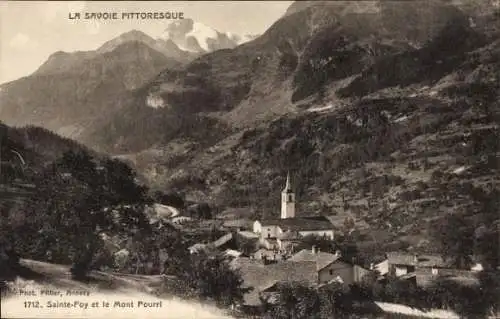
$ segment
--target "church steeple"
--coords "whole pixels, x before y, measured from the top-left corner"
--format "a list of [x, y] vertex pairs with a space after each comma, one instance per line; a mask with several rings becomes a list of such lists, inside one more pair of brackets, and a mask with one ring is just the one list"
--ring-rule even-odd
[[292, 188], [290, 177], [290, 173], [288, 172], [287, 171], [287, 176], [285, 188], [283, 189], [281, 199], [282, 200], [281, 207], [281, 217], [282, 219], [295, 217], [295, 195]]
[[290, 174], [288, 170], [287, 175], [287, 176], [285, 188], [283, 191], [284, 192], [290, 192], [292, 191], [290, 179]]

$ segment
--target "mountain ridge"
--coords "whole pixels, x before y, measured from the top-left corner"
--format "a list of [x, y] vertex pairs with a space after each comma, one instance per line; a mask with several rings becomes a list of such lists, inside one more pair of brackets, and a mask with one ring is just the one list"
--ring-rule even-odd
[[[166, 57], [140, 41], [121, 43], [112, 51], [95, 54], [84, 53], [85, 59], [73, 59], [71, 54], [57, 53], [52, 57], [59, 60], [68, 57], [68, 63], [54, 62], [52, 58], [31, 76], [1, 85], [1, 92], [2, 106], [0, 110], [0, 117], [9, 124], [21, 126], [29, 124], [42, 125], [57, 132], [64, 133], [67, 126], [74, 126], [82, 128], [69, 130], [77, 132], [89, 125], [93, 119], [99, 120], [95, 115], [103, 116], [120, 108], [130, 92], [146, 83], [161, 70], [166, 67], [177, 67], [181, 62]], [[76, 137], [78, 134], [66, 136]], [[30, 92], [29, 96], [22, 93]]]
[[123, 103], [108, 119], [94, 125], [80, 137], [86, 144], [130, 160], [143, 174], [154, 188], [177, 191], [196, 202], [207, 201], [217, 208], [252, 206], [259, 216], [272, 217], [278, 211], [279, 193], [288, 169], [296, 176], [299, 214], [327, 214], [344, 211], [366, 221], [375, 229], [389, 231], [414, 246], [424, 245], [428, 225], [445, 214], [464, 210], [472, 220], [479, 207], [478, 199], [485, 190], [498, 188], [498, 148], [500, 61], [499, 23], [494, 10], [490, 12], [462, 7], [441, 1], [430, 1], [428, 7], [416, 2], [377, 1], [377, 12], [355, 11], [351, 2], [307, 5], [291, 10], [275, 23], [261, 36], [232, 49], [223, 49], [203, 55], [184, 65], [161, 70], [151, 81], [123, 96]]
[[[274, 217], [279, 207], [279, 193], [288, 169], [296, 176], [299, 215], [345, 212], [367, 221], [374, 229], [387, 231], [415, 247], [424, 247], [429, 225], [442, 216], [460, 211], [473, 220], [480, 206], [477, 195], [499, 187], [498, 171], [499, 105], [499, 43], [493, 35], [496, 29], [470, 24], [469, 16], [457, 7], [436, 3], [436, 10], [443, 14], [434, 26], [426, 26], [424, 30], [398, 29], [396, 21], [404, 21], [416, 4], [399, 4], [389, 8], [399, 19], [382, 22], [393, 27], [371, 37], [370, 30], [381, 20], [371, 14], [363, 13], [331, 22], [336, 10], [315, 5], [291, 14], [277, 22], [260, 37], [235, 49], [218, 51], [199, 58], [182, 70], [162, 72], [143, 93], [160, 92], [159, 97], [173, 104], [159, 112], [176, 114], [182, 109], [184, 116], [207, 116], [218, 119], [234, 128], [221, 132], [220, 139], [201, 147], [200, 139], [173, 139], [147, 144], [129, 157], [157, 189], [173, 189], [199, 201], [207, 201], [220, 208], [250, 206], [262, 217]], [[196, 109], [191, 101], [184, 110], [182, 101], [175, 105], [175, 91], [183, 90], [184, 95], [204, 85], [208, 78], [216, 85], [230, 85], [243, 78], [249, 85], [242, 101], [226, 95], [226, 106], [215, 102]], [[356, 28], [365, 18], [372, 22], [363, 29]], [[256, 122], [260, 112], [271, 116]], [[300, 34], [298, 26], [310, 26]], [[421, 12], [422, 20], [427, 15], [425, 7]], [[239, 66], [236, 72], [230, 63]]]
[[[149, 108], [145, 100], [154, 100], [157, 105], [163, 105], [161, 112], [184, 113], [209, 113], [232, 126], [251, 126], [261, 121], [267, 121], [291, 111], [301, 111], [293, 104], [311, 98], [317, 90], [338, 80], [349, 81], [349, 76], [354, 76], [380, 56], [413, 49], [415, 41], [423, 43], [444, 27], [452, 19], [459, 19], [465, 24], [467, 20], [461, 11], [452, 6], [437, 4], [429, 9], [419, 9], [419, 18], [424, 20], [429, 11], [436, 11], [433, 24], [422, 29], [419, 24], [411, 26], [403, 33], [397, 25], [406, 19], [406, 14], [414, 11], [416, 5], [410, 4], [406, 7], [394, 4], [384, 9], [393, 12], [392, 25], [386, 17], [369, 12], [351, 13], [339, 13], [336, 6], [309, 6], [295, 13], [287, 15], [273, 24], [262, 36], [233, 49], [221, 50], [204, 55], [179, 70], [166, 70], [145, 87], [135, 103], [143, 104], [142, 110]], [[332, 56], [336, 56], [334, 66], [337, 70], [328, 71], [321, 63]], [[99, 134], [100, 127], [86, 139], [91, 140], [94, 134]], [[273, 103], [275, 97], [281, 102]], [[319, 63], [316, 67], [310, 63]], [[381, 29], [380, 25], [389, 27]]]

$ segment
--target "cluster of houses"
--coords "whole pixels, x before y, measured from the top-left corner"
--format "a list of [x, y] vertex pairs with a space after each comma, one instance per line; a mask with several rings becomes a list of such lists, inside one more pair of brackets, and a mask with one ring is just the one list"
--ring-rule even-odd
[[[453, 269], [438, 255], [416, 255], [400, 252], [390, 252], [385, 255], [385, 260], [365, 267], [343, 257], [339, 251], [332, 253], [320, 251], [315, 245], [306, 249], [296, 250], [305, 237], [312, 235], [332, 240], [339, 229], [338, 218], [327, 216], [295, 217], [295, 195], [292, 189], [289, 175], [287, 177], [286, 185], [281, 194], [281, 218], [257, 220], [250, 224], [243, 220], [228, 221], [225, 226], [233, 231], [210, 243], [193, 245], [189, 249], [191, 253], [205, 251], [222, 253], [231, 258], [231, 266], [240, 272], [244, 281], [244, 286], [253, 288], [243, 297], [246, 306], [259, 306], [263, 296], [274, 293], [278, 284], [292, 281], [315, 287], [336, 283], [350, 284], [360, 282], [366, 274], [376, 272], [381, 280], [391, 275], [407, 280], [413, 280], [417, 285], [425, 286], [439, 276], [446, 276], [466, 283], [475, 284], [474, 272], [482, 269], [479, 264], [467, 271]], [[236, 238], [255, 242], [255, 251], [244, 253], [231, 244]]]
[[316, 287], [330, 284], [335, 282], [340, 283], [351, 284], [360, 281], [362, 277], [371, 271], [358, 266], [344, 260], [339, 252], [333, 254], [319, 251], [314, 247], [310, 249], [304, 249], [298, 252], [288, 259], [268, 264], [262, 263], [258, 258], [244, 257], [234, 258], [231, 262], [231, 266], [235, 269], [239, 269], [245, 286], [252, 289], [244, 296], [244, 302], [245, 306], [259, 306], [261, 298], [267, 294], [276, 292], [277, 284], [285, 282], [299, 282], [307, 286]]
[[403, 252], [387, 252], [385, 260], [377, 264], [370, 266], [371, 270], [376, 271], [382, 278], [387, 275], [392, 275], [401, 279], [412, 281], [419, 287], [425, 287], [434, 282], [437, 277], [445, 277], [450, 280], [456, 281], [466, 285], [474, 285], [478, 284], [476, 273], [483, 270], [481, 263], [474, 263], [469, 269], [463, 270], [457, 269], [439, 255], [433, 254], [414, 254]]
[[[347, 223], [336, 216], [295, 216], [295, 195], [292, 189], [289, 175], [287, 178], [286, 185], [281, 194], [281, 218], [254, 220], [236, 219], [226, 220], [222, 226], [228, 232], [213, 242], [196, 243], [189, 248], [189, 253], [194, 254], [202, 251], [211, 254], [223, 254], [229, 258], [231, 267], [240, 271], [245, 286], [251, 288], [244, 296], [244, 304], [248, 307], [259, 307], [262, 297], [276, 292], [277, 285], [284, 282], [298, 282], [315, 288], [335, 283], [351, 284], [360, 282], [366, 274], [377, 273], [382, 281], [390, 275], [405, 280], [409, 280], [420, 286], [426, 286], [441, 275], [468, 284], [477, 284], [476, 272], [483, 269], [479, 263], [468, 270], [457, 270], [452, 267], [439, 255], [419, 255], [403, 252], [387, 252], [384, 260], [376, 264], [364, 265], [357, 264], [353, 259], [345, 258], [338, 250], [334, 253], [322, 251], [318, 247], [304, 245], [304, 239], [311, 235], [332, 241], [339, 231], [343, 233], [355, 230], [365, 233], [368, 229], [366, 225], [353, 220]], [[115, 245], [115, 256], [123, 265], [129, 257], [128, 251], [120, 249], [120, 245]], [[185, 220], [176, 220], [183, 217], [178, 214], [172, 214], [169, 225], [173, 227], [181, 227]], [[160, 252], [160, 265], [167, 261], [166, 256]], [[152, 221], [161, 227], [160, 219], [156, 218]], [[242, 243], [250, 243], [244, 250]]]

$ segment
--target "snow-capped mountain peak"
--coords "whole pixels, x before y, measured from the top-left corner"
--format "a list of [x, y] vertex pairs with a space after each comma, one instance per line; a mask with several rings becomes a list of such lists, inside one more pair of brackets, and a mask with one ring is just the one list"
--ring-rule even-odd
[[191, 19], [175, 20], [169, 24], [163, 33], [160, 38], [164, 40], [170, 40], [176, 44], [181, 50], [200, 53], [204, 53], [227, 48], [232, 48], [246, 41], [247, 37], [242, 37], [232, 33], [226, 33], [220, 32], [211, 27], [205, 25], [199, 22], [196, 22]]
[[216, 40], [222, 35], [214, 29], [198, 22], [194, 22], [193, 25], [192, 30], [186, 34], [186, 37], [194, 37], [203, 50], [208, 51], [210, 50], [208, 44], [211, 39]]

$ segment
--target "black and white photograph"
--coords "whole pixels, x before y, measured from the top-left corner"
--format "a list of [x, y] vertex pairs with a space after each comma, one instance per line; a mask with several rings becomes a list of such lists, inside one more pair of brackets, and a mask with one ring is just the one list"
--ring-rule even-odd
[[499, 319], [500, 309], [500, 0], [216, 1], [5, 1], [0, 2], [0, 318], [291, 319]]

